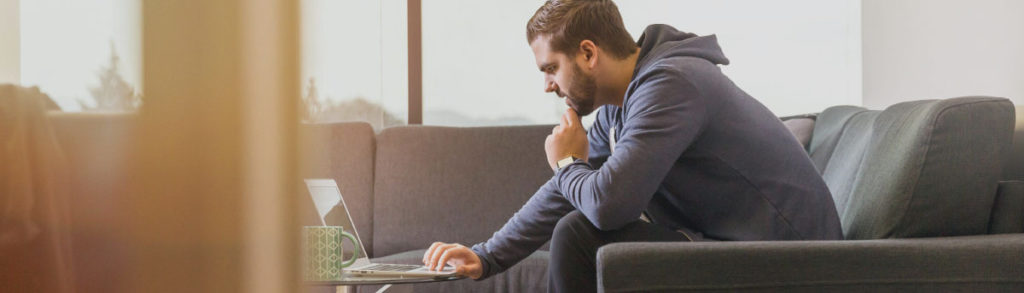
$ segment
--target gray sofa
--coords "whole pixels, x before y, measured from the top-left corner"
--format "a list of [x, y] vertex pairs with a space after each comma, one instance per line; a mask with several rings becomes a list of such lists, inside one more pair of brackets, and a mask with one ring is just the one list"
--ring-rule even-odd
[[[1014, 142], [1014, 106], [1006, 99], [977, 97], [902, 103], [879, 112], [846, 106], [828, 108], [818, 115], [800, 116], [785, 122], [802, 139], [834, 195], [848, 241], [814, 241], [693, 243], [616, 243], [599, 250], [599, 287], [605, 292], [695, 291], [927, 291], [1024, 290], [1024, 182], [1010, 180], [1024, 179], [1024, 144]], [[488, 239], [552, 174], [544, 159], [543, 142], [550, 125], [460, 128], [424, 126], [393, 127], [376, 134], [367, 123], [312, 124], [302, 129], [314, 147], [306, 153], [309, 167], [301, 176], [336, 179], [370, 255], [382, 261], [416, 264], [431, 241], [458, 242], [469, 245]], [[403, 287], [415, 292], [545, 292], [548, 255], [545, 248], [503, 273], [482, 281], [464, 280]], [[104, 210], [116, 208], [116, 201], [75, 195], [73, 216], [76, 256], [79, 278], [111, 278], [117, 268], [99, 268], [82, 264], [100, 261], [105, 252], [119, 248], [95, 241]], [[62, 144], [88, 149], [87, 132], [116, 137], [108, 132], [129, 131], [130, 118], [64, 114], [52, 116]], [[125, 176], [117, 166], [105, 166], [102, 175], [83, 164], [102, 164], [103, 158], [90, 158], [85, 150], [71, 150], [69, 156], [76, 170], [76, 186], [99, 193], [113, 185], [93, 177]], [[117, 282], [90, 282], [90, 291], [116, 290]], [[360, 291], [373, 292], [377, 288], [363, 287]], [[313, 291], [332, 291], [328, 288], [309, 288]], [[101, 260], [115, 265], [119, 259]]]
[[[958, 291], [1024, 291], [1024, 196], [1021, 181], [999, 181], [1022, 178], [1015, 167], [1004, 167], [1012, 152], [1019, 153], [1024, 145], [1011, 145], [1014, 128], [1014, 109], [1008, 100], [988, 98], [957, 98], [939, 101], [920, 101], [896, 104], [883, 111], [870, 111], [857, 107], [831, 107], [817, 116], [808, 148], [810, 155], [832, 192], [843, 224], [845, 241], [751, 242], [663, 244], [623, 243], [608, 245], [599, 251], [599, 285], [604, 292], [695, 291], [820, 291], [835, 292], [912, 291], [935, 292]], [[629, 270], [616, 270], [620, 267], [636, 268]], [[1014, 166], [1024, 162], [1009, 161]]]

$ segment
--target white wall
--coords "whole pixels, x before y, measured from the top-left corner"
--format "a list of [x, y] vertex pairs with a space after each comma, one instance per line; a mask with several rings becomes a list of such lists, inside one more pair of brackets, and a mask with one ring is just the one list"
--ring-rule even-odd
[[990, 95], [1010, 98], [1017, 104], [1024, 104], [1024, 0], [862, 0], [863, 44], [863, 105], [872, 109], [879, 109], [902, 101], [972, 95]]
[[778, 116], [816, 112], [833, 105], [858, 105], [861, 101], [861, 35], [860, 0], [779, 0], [771, 1], [749, 0], [718, 1], [696, 0], [665, 0], [629, 1], [616, 1], [622, 14], [626, 27], [634, 37], [638, 37], [647, 25], [655, 23], [669, 24], [680, 30], [692, 32], [702, 35], [716, 34], [724, 52], [732, 63], [721, 68], [739, 87], [764, 104]]
[[19, 0], [0, 0], [0, 83], [20, 83], [20, 35]]

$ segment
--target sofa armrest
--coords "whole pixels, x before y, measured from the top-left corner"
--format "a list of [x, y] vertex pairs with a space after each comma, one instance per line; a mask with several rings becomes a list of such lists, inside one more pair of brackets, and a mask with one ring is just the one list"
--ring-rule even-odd
[[780, 291], [924, 291], [979, 290], [1024, 291], [1024, 233], [932, 238], [834, 241], [761, 241], [737, 242], [659, 243], [616, 243], [601, 247], [597, 257], [597, 272], [599, 291], [604, 292], [693, 291]]

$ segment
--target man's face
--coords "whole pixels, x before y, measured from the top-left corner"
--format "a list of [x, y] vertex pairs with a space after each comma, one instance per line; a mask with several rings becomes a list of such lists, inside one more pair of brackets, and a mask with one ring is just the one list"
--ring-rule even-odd
[[552, 51], [549, 45], [549, 36], [540, 36], [530, 44], [535, 56], [538, 67], [544, 75], [545, 92], [554, 92], [558, 96], [566, 99], [566, 104], [576, 111], [578, 115], [583, 116], [590, 114], [594, 110], [596, 89], [596, 82], [594, 76], [583, 72], [576, 60], [562, 53]]

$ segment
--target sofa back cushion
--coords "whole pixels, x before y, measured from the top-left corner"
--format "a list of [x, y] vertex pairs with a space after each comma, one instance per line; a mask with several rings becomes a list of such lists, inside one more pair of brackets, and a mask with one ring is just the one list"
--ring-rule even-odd
[[[348, 207], [357, 230], [368, 254], [372, 255], [373, 239], [372, 214], [373, 208], [373, 186], [375, 139], [375, 134], [370, 124], [362, 122], [343, 122], [339, 123], [308, 124], [303, 126], [302, 136], [308, 143], [303, 154], [306, 168], [302, 174], [302, 178], [315, 178], [334, 179]], [[307, 193], [302, 193], [304, 206], [302, 224], [309, 225], [318, 223], [317, 216]], [[328, 225], [340, 225], [341, 218], [344, 214], [340, 205], [328, 213], [326, 221]]]
[[545, 160], [543, 142], [553, 126], [529, 126], [464, 128], [417, 126], [386, 128], [377, 138], [374, 210], [374, 254], [378, 257], [415, 249], [426, 249], [433, 241], [458, 242], [468, 246], [486, 239], [506, 222], [552, 174]]
[[966, 97], [943, 100], [927, 100], [896, 104], [883, 111], [872, 111], [857, 107], [843, 106], [828, 108], [817, 117], [809, 153], [829, 187], [837, 206], [846, 239], [861, 239], [986, 234], [1003, 162], [1007, 157], [1013, 131], [1014, 111], [1012, 104], [1007, 99], [982, 97]]

